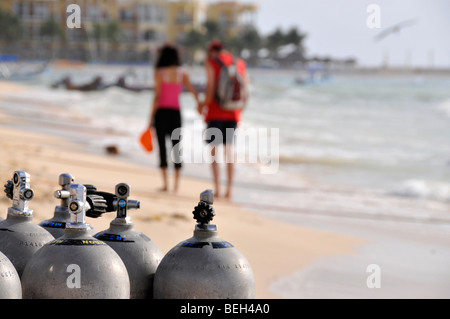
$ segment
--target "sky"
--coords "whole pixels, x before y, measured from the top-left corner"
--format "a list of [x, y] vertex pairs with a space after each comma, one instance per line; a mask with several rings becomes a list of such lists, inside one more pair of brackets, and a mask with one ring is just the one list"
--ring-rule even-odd
[[[241, 2], [252, 2], [259, 5], [259, 9], [256, 19], [257, 27], [262, 34], [270, 33], [278, 27], [286, 30], [295, 25], [303, 32], [308, 34], [305, 44], [307, 56], [330, 56], [336, 58], [357, 58], [359, 65], [374, 66], [379, 66], [387, 62], [389, 66], [433, 67], [450, 67], [450, 0], [252, 0], [245, 0]], [[412, 19], [416, 20], [416, 24], [406, 27], [399, 32], [391, 35], [378, 42], [374, 41], [375, 36], [394, 25]], [[371, 28], [367, 27], [367, 21], [373, 12], [367, 12], [367, 7], [372, 4], [377, 4], [380, 10], [380, 28]]]

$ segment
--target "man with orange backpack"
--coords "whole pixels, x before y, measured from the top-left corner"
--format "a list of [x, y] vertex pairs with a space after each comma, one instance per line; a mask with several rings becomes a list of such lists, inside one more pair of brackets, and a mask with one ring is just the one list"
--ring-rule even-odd
[[[215, 159], [217, 146], [223, 143], [227, 167], [227, 174], [228, 180], [225, 198], [230, 199], [232, 195], [232, 189], [234, 174], [234, 164], [235, 160], [233, 143], [234, 141], [234, 133], [239, 123], [242, 119], [242, 112], [248, 101], [248, 92], [249, 80], [245, 61], [236, 57], [225, 49], [222, 43], [218, 41], [213, 41], [208, 48], [208, 57], [206, 62], [207, 82], [207, 88], [204, 102], [199, 104], [198, 108], [199, 114], [204, 115], [207, 126], [207, 137], [206, 142], [212, 146], [211, 155], [213, 157], [212, 168], [215, 186], [215, 196], [220, 197], [220, 178], [218, 162]], [[217, 132], [222, 134], [215, 134], [210, 132]]]

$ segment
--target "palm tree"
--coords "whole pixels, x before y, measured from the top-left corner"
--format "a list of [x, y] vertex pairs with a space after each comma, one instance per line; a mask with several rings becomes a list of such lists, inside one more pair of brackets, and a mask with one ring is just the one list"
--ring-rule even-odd
[[202, 33], [194, 29], [191, 29], [178, 43], [187, 48], [190, 62], [195, 60], [196, 51], [204, 49], [205, 45], [205, 35]]
[[248, 27], [239, 35], [240, 41], [245, 50], [246, 49], [249, 50], [250, 54], [250, 59], [253, 59], [257, 57], [257, 52], [261, 49], [262, 45], [262, 40], [256, 28], [252, 27]]
[[238, 36], [234, 36], [227, 38], [225, 42], [225, 45], [231, 53], [232, 53], [236, 56], [241, 56], [242, 51], [245, 49], [245, 45], [243, 41], [242, 37]]
[[115, 20], [108, 22], [105, 27], [105, 35], [108, 42], [114, 45], [118, 44], [120, 39], [121, 31], [121, 26], [119, 22]]
[[22, 30], [20, 21], [18, 17], [9, 13], [4, 11], [0, 8], [0, 40], [10, 43], [17, 42], [21, 37]]
[[277, 28], [273, 33], [269, 34], [266, 38], [266, 46], [272, 56], [276, 56], [278, 52], [278, 49], [283, 45], [284, 41], [284, 35], [281, 29]]
[[109, 53], [109, 45], [111, 44], [115, 49], [118, 44], [120, 40], [121, 30], [120, 23], [117, 21], [111, 21], [106, 24], [97, 24], [93, 25], [92, 35], [97, 45], [97, 52], [102, 52], [101, 56], [103, 56], [105, 61], [108, 59], [108, 55], [111, 56]]
[[206, 20], [203, 25], [206, 31], [205, 36], [205, 40], [206, 42], [210, 42], [214, 40], [220, 40], [224, 41], [226, 37], [224, 31], [220, 26], [218, 22], [211, 20]]
[[59, 38], [60, 40], [65, 38], [64, 32], [60, 25], [53, 16], [46, 21], [41, 25], [40, 30], [40, 34], [43, 39], [43, 41], [50, 50], [53, 58], [56, 56], [56, 46], [58, 42], [57, 39]]
[[284, 44], [291, 44], [295, 45], [302, 53], [304, 49], [303, 43], [307, 36], [307, 34], [303, 33], [300, 32], [297, 27], [293, 27], [285, 34], [284, 39]]

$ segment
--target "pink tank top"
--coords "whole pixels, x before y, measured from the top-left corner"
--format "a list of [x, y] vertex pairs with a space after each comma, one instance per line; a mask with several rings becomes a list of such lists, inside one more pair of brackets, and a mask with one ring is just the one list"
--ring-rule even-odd
[[160, 96], [158, 106], [161, 109], [169, 109], [180, 110], [180, 101], [179, 97], [183, 90], [183, 84], [182, 80], [183, 72], [181, 68], [178, 68], [178, 83], [172, 83], [168, 81], [168, 73], [166, 69], [162, 69], [162, 74], [163, 80], [162, 80]]

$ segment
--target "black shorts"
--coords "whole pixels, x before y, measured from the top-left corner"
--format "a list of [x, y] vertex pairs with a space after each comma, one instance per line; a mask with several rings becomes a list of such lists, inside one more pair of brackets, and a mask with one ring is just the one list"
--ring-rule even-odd
[[[211, 121], [207, 123], [207, 129], [218, 129], [219, 131], [212, 130], [208, 132], [205, 132], [205, 139], [206, 143], [214, 145], [224, 144], [233, 144], [234, 141], [235, 131], [237, 128], [238, 123], [234, 121], [221, 121], [215, 120], [217, 121]], [[222, 136], [215, 136], [220, 132]]]
[[[154, 124], [157, 136], [159, 148], [160, 162], [160, 168], [168, 168], [168, 159], [167, 155], [168, 151], [166, 145], [166, 138], [170, 139], [172, 143], [172, 150], [181, 141], [177, 140], [172, 140], [171, 135], [174, 130], [180, 128], [182, 124], [180, 111], [171, 109], [158, 109], [155, 116], [155, 122]], [[173, 163], [176, 168], [181, 168], [182, 166], [181, 158], [176, 151], [174, 154], [174, 159]]]

